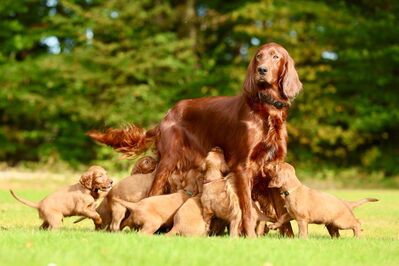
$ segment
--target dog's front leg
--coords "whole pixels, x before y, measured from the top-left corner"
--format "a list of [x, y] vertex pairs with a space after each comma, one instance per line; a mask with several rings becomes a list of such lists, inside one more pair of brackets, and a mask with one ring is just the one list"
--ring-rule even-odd
[[298, 223], [299, 233], [299, 237], [305, 239], [307, 239], [308, 231], [308, 222], [303, 220], [298, 220], [297, 223]]
[[235, 170], [236, 181], [240, 206], [242, 212], [242, 221], [243, 231], [246, 236], [251, 237], [256, 237], [255, 230], [256, 222], [253, 218], [252, 211], [252, 200], [251, 196], [253, 172], [249, 170], [248, 171], [244, 165], [239, 165]]
[[151, 188], [148, 193], [148, 196], [154, 196], [164, 194], [166, 189], [166, 185], [168, 178], [174, 170], [175, 166], [175, 165], [171, 163], [174, 161], [169, 159], [171, 158], [162, 158], [155, 172], [155, 177], [153, 182]]

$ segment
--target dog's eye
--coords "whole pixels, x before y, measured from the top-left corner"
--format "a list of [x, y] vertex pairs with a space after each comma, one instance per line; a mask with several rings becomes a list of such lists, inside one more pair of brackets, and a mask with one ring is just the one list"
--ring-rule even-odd
[[274, 59], [279, 59], [279, 56], [278, 55], [274, 55], [273, 58]]
[[257, 54], [256, 57], [257, 60], [260, 60], [262, 58], [262, 54]]

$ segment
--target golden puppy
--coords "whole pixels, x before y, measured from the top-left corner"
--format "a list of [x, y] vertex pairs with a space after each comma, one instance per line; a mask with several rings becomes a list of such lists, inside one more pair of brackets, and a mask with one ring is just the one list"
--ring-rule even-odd
[[[203, 209], [203, 217], [207, 225], [207, 230], [209, 230], [210, 221], [215, 216], [229, 222], [230, 236], [235, 237], [239, 236], [239, 228], [241, 224], [241, 219], [242, 213], [241, 211], [234, 181], [235, 177], [232, 172], [225, 177], [222, 176], [229, 171], [225, 161], [223, 151], [219, 148], [215, 146], [208, 154], [202, 168], [206, 170], [204, 177], [203, 192], [202, 191], [201, 201]], [[253, 215], [252, 219], [255, 221], [273, 221], [273, 218], [265, 215], [258, 208], [252, 200]]]
[[149, 197], [142, 200], [136, 203], [123, 200], [115, 197], [114, 200], [129, 209], [130, 213], [129, 217], [122, 222], [121, 229], [128, 225], [131, 229], [141, 227], [140, 232], [146, 234], [153, 234], [162, 226], [172, 226], [173, 222], [173, 218], [176, 212], [183, 204], [186, 200], [190, 198], [190, 194], [183, 190], [179, 190], [178, 192], [171, 194]]
[[[96, 210], [102, 218], [102, 224], [96, 224], [96, 230], [105, 229], [113, 231], [119, 231], [121, 222], [125, 217], [127, 209], [123, 206], [113, 200], [114, 196], [132, 202], [137, 202], [146, 197], [146, 196], [154, 178], [153, 172], [156, 168], [155, 159], [149, 156], [145, 156], [138, 160], [135, 165], [132, 172], [137, 173], [123, 179], [115, 185], [113, 187], [97, 208]], [[73, 223], [77, 223], [85, 219], [84, 216]], [[143, 174], [138, 172], [143, 171]]]
[[269, 188], [279, 188], [287, 209], [288, 213], [280, 217], [276, 223], [269, 225], [270, 230], [278, 228], [284, 223], [294, 219], [297, 221], [299, 229], [299, 236], [303, 238], [307, 238], [309, 223], [321, 224], [325, 224], [329, 232], [332, 237], [339, 237], [339, 230], [352, 229], [355, 237], [360, 237], [361, 225], [354, 215], [353, 209], [365, 203], [379, 201], [373, 198], [368, 198], [353, 202], [341, 200], [329, 194], [314, 190], [302, 185], [296, 176], [294, 167], [287, 163], [281, 162], [271, 165], [275, 168], [273, 172], [275, 173], [269, 184]]
[[20, 198], [11, 190], [10, 191], [14, 198], [28, 206], [37, 209], [39, 213], [39, 217], [43, 220], [43, 222], [40, 228], [45, 229], [56, 229], [61, 225], [63, 218], [76, 215], [81, 215], [93, 219], [95, 224], [101, 224], [101, 217], [95, 210], [95, 202], [98, 198], [100, 192], [108, 192], [112, 186], [112, 180], [109, 178], [105, 169], [99, 166], [91, 166], [81, 177], [79, 183], [67, 187], [51, 194], [39, 202], [36, 203]]
[[206, 224], [203, 218], [202, 213], [202, 207], [201, 202], [200, 195], [196, 196], [188, 199], [178, 210], [173, 219], [173, 228], [165, 235], [170, 235], [193, 236], [206, 236], [207, 234], [206, 228]]
[[157, 165], [157, 160], [150, 156], [145, 156], [137, 160], [130, 174], [131, 176], [137, 174], [146, 174], [150, 173], [154, 171]]

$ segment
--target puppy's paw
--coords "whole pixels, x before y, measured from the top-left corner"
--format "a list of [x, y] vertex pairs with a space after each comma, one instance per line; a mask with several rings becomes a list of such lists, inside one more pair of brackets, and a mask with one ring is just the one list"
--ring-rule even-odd
[[281, 226], [277, 223], [272, 223], [274, 224], [268, 224], [267, 227], [271, 230], [275, 230], [279, 228]]
[[101, 217], [99, 217], [95, 219], [94, 222], [96, 226], [99, 225], [103, 224], [102, 223], [102, 221]]

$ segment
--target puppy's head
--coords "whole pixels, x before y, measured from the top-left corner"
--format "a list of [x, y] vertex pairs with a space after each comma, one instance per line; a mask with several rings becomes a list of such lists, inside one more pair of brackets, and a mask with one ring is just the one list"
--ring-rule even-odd
[[287, 163], [283, 162], [278, 162], [274, 163], [270, 163], [266, 168], [271, 178], [268, 185], [269, 188], [280, 188], [287, 184], [294, 175], [295, 177], [295, 170], [293, 166]]
[[206, 159], [205, 157], [205, 161], [201, 167], [201, 171], [205, 171], [209, 169], [218, 169], [222, 172], [223, 176], [229, 172], [229, 168], [225, 160], [224, 153], [222, 149], [218, 147], [213, 147], [208, 153]]
[[80, 180], [80, 184], [81, 184], [86, 188], [92, 191], [93, 192], [97, 193], [100, 191], [104, 192], [108, 192], [112, 187], [112, 185], [113, 181], [109, 178], [105, 169], [99, 166], [92, 166], [81, 176]]
[[154, 171], [157, 165], [157, 160], [150, 156], [146, 156], [139, 159], [134, 166], [131, 172], [131, 175], [138, 174], [146, 174], [150, 173]]

